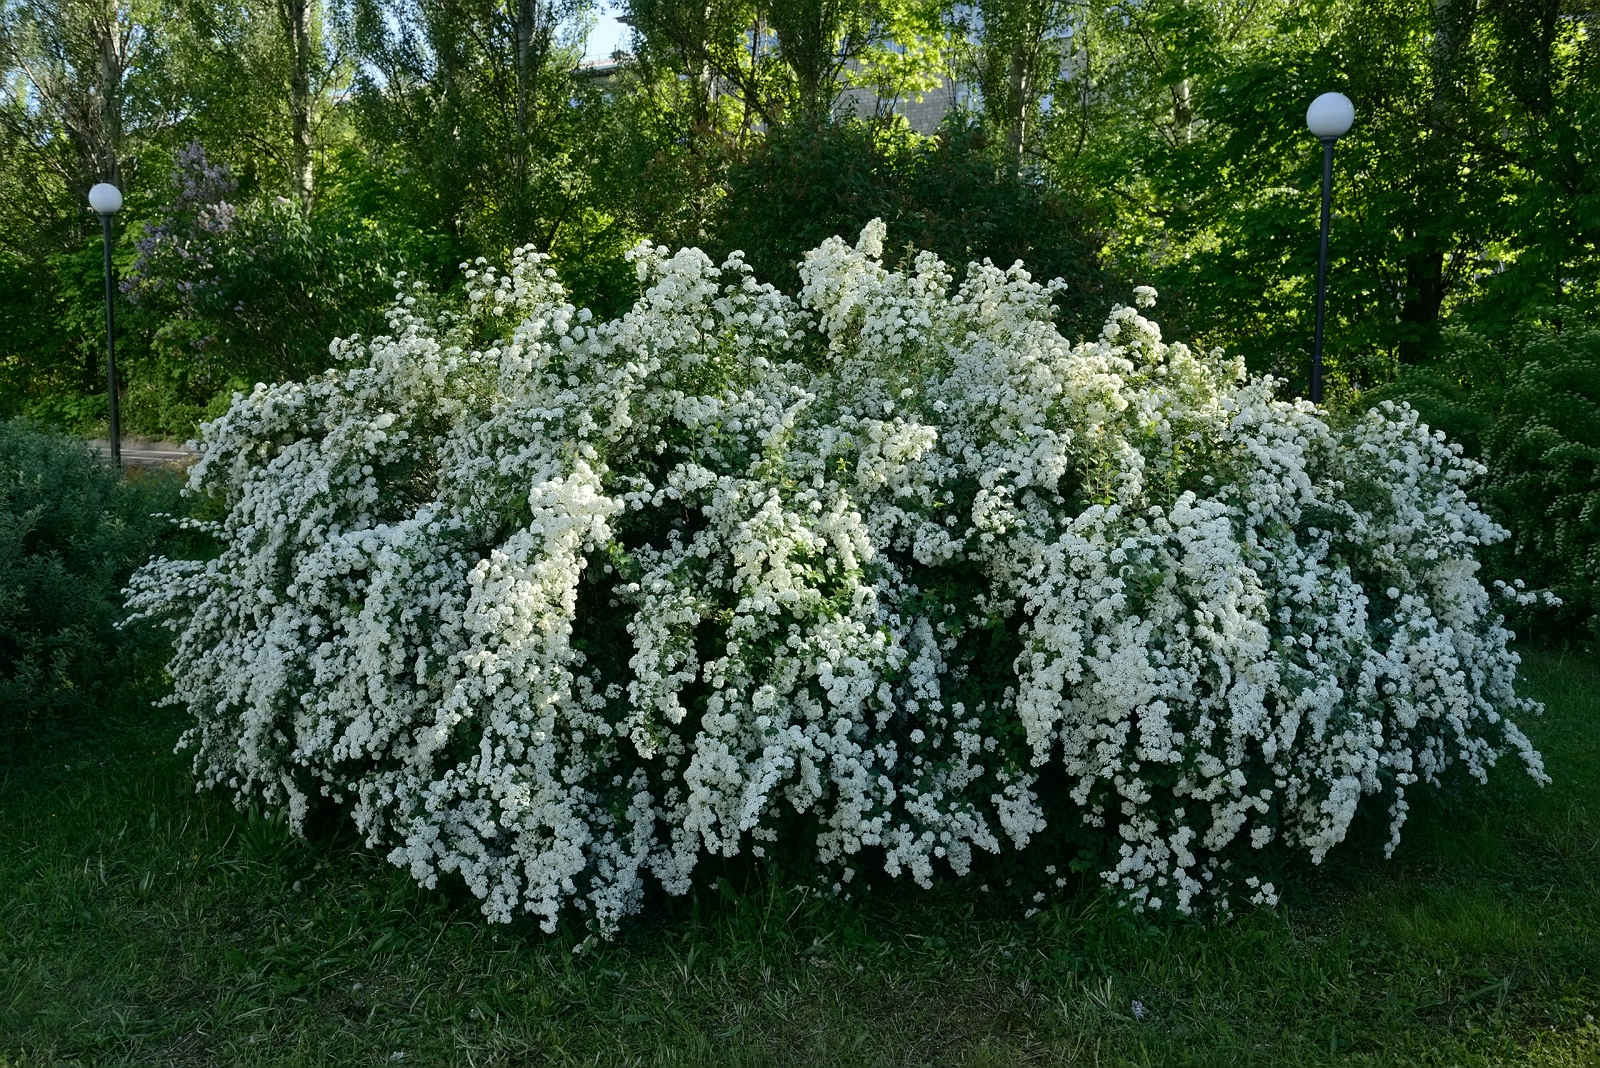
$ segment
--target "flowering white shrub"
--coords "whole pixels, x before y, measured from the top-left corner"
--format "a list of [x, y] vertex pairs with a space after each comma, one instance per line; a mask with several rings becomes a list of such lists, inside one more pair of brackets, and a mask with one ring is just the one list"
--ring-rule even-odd
[[189, 488], [226, 498], [217, 560], [154, 562], [132, 581], [133, 604], [175, 630], [174, 695], [198, 720], [186, 737], [201, 783], [281, 806], [299, 826], [314, 795], [346, 805], [362, 832], [425, 885], [457, 872], [497, 921], [525, 909], [551, 928], [569, 906], [606, 931], [639, 906], [647, 876], [681, 894], [702, 854], [761, 853], [797, 833], [843, 883], [865, 862], [925, 884], [1070, 821], [1111, 843], [1104, 879], [1136, 907], [1185, 911], [1275, 898], [1248, 861], [1271, 843], [1320, 859], [1345, 836], [1361, 798], [1380, 794], [1398, 843], [1409, 788], [1458, 770], [1478, 779], [1509, 749], [1542, 781], [1541, 759], [1506, 713], [1538, 710], [1513, 692], [1517, 659], [1476, 575], [1475, 548], [1502, 535], [1462, 492], [1477, 468], [1404, 408], [1377, 410], [1336, 432], [1309, 403], [1276, 401], [1270, 380], [1247, 380], [1241, 364], [1167, 343], [1137, 308], [1115, 308], [1098, 341], [1069, 345], [1050, 322], [1052, 292], [1022, 270], [973, 265], [962, 285], [929, 253], [904, 274], [881, 266], [882, 224], [870, 224], [855, 247], [835, 238], [806, 256], [798, 303], [756, 282], [736, 256], [718, 269], [698, 250], [635, 249], [642, 298], [617, 322], [571, 307], [539, 255], [520, 250], [507, 276], [479, 263], [459, 313], [415, 287], [391, 311], [391, 336], [333, 344], [342, 366], [308, 382], [258, 388], [209, 427]]

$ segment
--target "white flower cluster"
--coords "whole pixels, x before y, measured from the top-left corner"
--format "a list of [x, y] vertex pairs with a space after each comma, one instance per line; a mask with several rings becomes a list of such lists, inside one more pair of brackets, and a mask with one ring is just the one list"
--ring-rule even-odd
[[1478, 579], [1475, 548], [1503, 535], [1462, 492], [1476, 467], [1406, 409], [1383, 408], [1337, 431], [1309, 403], [1280, 401], [1237, 363], [1162, 342], [1146, 287], [1089, 342], [1069, 344], [1051, 324], [1052, 293], [1021, 269], [973, 265], [961, 284], [929, 253], [903, 273], [882, 265], [883, 225], [872, 223], [855, 246], [834, 238], [806, 256], [798, 302], [756, 282], [742, 262], [643, 245], [633, 252], [643, 295], [611, 323], [570, 305], [539, 255], [523, 249], [503, 276], [478, 261], [459, 312], [414, 285], [393, 306], [389, 336], [335, 342], [336, 369], [308, 382], [258, 388], [209, 427], [189, 488], [226, 499], [221, 556], [205, 562], [155, 561], [131, 581], [133, 605], [175, 630], [174, 695], [198, 720], [186, 738], [202, 783], [286, 808], [298, 827], [315, 797], [346, 806], [363, 833], [426, 886], [456, 872], [496, 921], [526, 910], [551, 929], [566, 908], [606, 931], [639, 906], [647, 877], [682, 893], [702, 854], [761, 853], [798, 835], [842, 884], [867, 862], [927, 886], [941, 870], [967, 873], [977, 851], [1022, 850], [1049, 827], [1106, 841], [1104, 879], [1137, 908], [1191, 910], [1276, 899], [1249, 861], [1273, 842], [1319, 860], [1345, 836], [1362, 798], [1378, 794], [1398, 839], [1409, 787], [1460, 771], [1479, 779], [1508, 750], [1543, 780], [1540, 758], [1506, 713], [1538, 710], [1513, 692], [1517, 659]]

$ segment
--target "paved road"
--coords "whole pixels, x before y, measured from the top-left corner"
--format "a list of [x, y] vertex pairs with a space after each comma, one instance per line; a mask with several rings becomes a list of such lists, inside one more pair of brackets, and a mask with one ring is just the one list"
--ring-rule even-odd
[[[172, 442], [151, 442], [124, 438], [119, 445], [124, 466], [153, 467], [171, 465], [185, 465], [199, 454], [181, 444]], [[110, 449], [108, 439], [92, 439], [87, 443], [109, 463]]]

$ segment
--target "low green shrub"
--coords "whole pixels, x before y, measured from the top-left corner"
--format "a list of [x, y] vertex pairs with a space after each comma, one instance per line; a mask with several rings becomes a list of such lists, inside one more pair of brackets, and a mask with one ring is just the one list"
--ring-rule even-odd
[[1513, 534], [1494, 557], [1494, 563], [1558, 594], [1565, 602], [1555, 612], [1556, 622], [1584, 626], [1590, 634], [1600, 638], [1600, 460], [1600, 325], [1568, 309], [1557, 309], [1538, 319], [1520, 325], [1510, 338], [1511, 357], [1519, 368], [1500, 402], [1500, 409], [1486, 440], [1489, 468], [1484, 497]]
[[152, 627], [117, 629], [124, 613], [119, 591], [126, 577], [162, 542], [171, 523], [156, 515], [175, 506], [180, 481], [172, 473], [140, 472], [126, 476], [102, 464], [82, 442], [17, 419], [0, 422], [0, 705], [11, 725], [28, 722], [41, 713], [83, 708], [109, 684], [139, 679], [160, 670], [160, 637]]

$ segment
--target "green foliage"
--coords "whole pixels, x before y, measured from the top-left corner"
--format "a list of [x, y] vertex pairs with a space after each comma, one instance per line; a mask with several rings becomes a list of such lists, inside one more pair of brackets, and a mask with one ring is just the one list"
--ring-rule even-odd
[[757, 275], [792, 293], [798, 286], [798, 265], [803, 254], [831, 236], [856, 234], [872, 218], [883, 218], [899, 248], [931, 250], [956, 269], [988, 259], [1004, 269], [1021, 259], [1036, 279], [1066, 278], [1070, 286], [1060, 298], [1064, 333], [1082, 335], [1098, 329], [1111, 302], [1108, 279], [1097, 263], [1094, 223], [1080, 200], [1038, 174], [1018, 171], [984, 124], [970, 124], [959, 114], [946, 123], [937, 138], [922, 138], [902, 126], [846, 121], [820, 127], [786, 126], [776, 128], [733, 161], [726, 179], [727, 195], [718, 202], [708, 225], [713, 256], [742, 249]]
[[[1338, 89], [1354, 99], [1357, 123], [1337, 146], [1326, 362], [1330, 398], [1405, 396], [1479, 455], [1520, 359], [1511, 335], [1547, 307], [1600, 301], [1600, 29], [1592, 0], [1269, 0], [1123, 0], [1096, 7], [1051, 0], [810, 0], [628, 0], [635, 56], [607, 75], [581, 64], [590, 0], [292, 0], [6, 0], [0, 18], [0, 416], [22, 415], [80, 432], [103, 432], [105, 414], [99, 231], [82, 195], [96, 179], [121, 181], [128, 199], [116, 225], [118, 271], [133, 269], [133, 239], [165, 225], [180, 184], [173, 151], [197, 141], [231, 169], [238, 220], [205, 280], [183, 263], [161, 267], [173, 285], [205, 281], [204, 294], [117, 306], [124, 425], [137, 434], [186, 436], [237, 388], [319, 369], [334, 334], [376, 329], [389, 274], [400, 266], [444, 291], [460, 284], [459, 263], [531, 243], [548, 254], [583, 305], [618, 312], [633, 295], [622, 251], [636, 240], [743, 250], [760, 270], [789, 281], [797, 252], [880, 214], [900, 239], [936, 250], [954, 265], [985, 256], [1072, 281], [1062, 307], [1068, 331], [1095, 327], [1103, 304], [1138, 282], [1160, 289], [1168, 337], [1227, 349], [1303, 388], [1310, 353], [1321, 155], [1302, 118], [1315, 94]], [[897, 100], [956, 89], [982, 126], [948, 125], [935, 142], [834, 122], [846, 113], [885, 118]], [[1467, 335], [1499, 368], [1461, 369]], [[1577, 560], [1528, 548], [1516, 559], [1545, 574], [1545, 559]], [[289, 25], [304, 8], [303, 41]]]
[[1558, 594], [1566, 602], [1557, 619], [1586, 625], [1593, 636], [1600, 638], [1600, 459], [1600, 322], [1569, 309], [1558, 309], [1519, 326], [1507, 343], [1507, 361], [1520, 366], [1499, 403], [1499, 411], [1487, 438], [1490, 471], [1483, 496], [1514, 535], [1498, 552], [1502, 567]]
[[1005, 134], [1013, 164], [1020, 165], [1039, 152], [1041, 140], [1039, 129], [1046, 105], [1063, 86], [1062, 44], [1090, 14], [1069, 0], [977, 0], [972, 4], [951, 5], [949, 18], [961, 32], [960, 73], [976, 90], [986, 119], [992, 128]]
[[[103, 280], [97, 293], [100, 304], [89, 304], [84, 286], [85, 252], [57, 255], [41, 266], [16, 256], [0, 255], [0, 417], [31, 415], [74, 429], [87, 429], [104, 416], [104, 380], [99, 383], [99, 393], [89, 394], [91, 372], [103, 366]], [[97, 306], [102, 317], [97, 331], [88, 320], [88, 311]], [[100, 261], [98, 239], [94, 251], [96, 269]], [[62, 329], [70, 322], [76, 329]]]
[[19, 420], [0, 422], [0, 704], [12, 726], [41, 714], [69, 710], [85, 713], [110, 688], [160, 672], [160, 643], [148, 627], [119, 630], [121, 584], [165, 537], [171, 523], [153, 514], [171, 509], [177, 501], [178, 478], [159, 473], [128, 477], [102, 465], [82, 443]]
[[1499, 349], [1479, 335], [1460, 327], [1447, 327], [1443, 332], [1443, 347], [1437, 358], [1425, 364], [1401, 366], [1394, 380], [1361, 394], [1353, 407], [1364, 410], [1386, 401], [1404, 402], [1417, 409], [1423, 422], [1463, 446], [1464, 453], [1482, 461], [1486, 438], [1494, 422], [1494, 408], [1506, 385], [1507, 372]]
[[759, 0], [627, 0], [627, 17], [641, 32], [646, 49], [654, 60], [672, 68], [693, 85], [693, 109], [698, 124], [712, 128], [731, 117], [733, 126], [746, 131], [755, 123], [770, 126], [797, 119], [810, 126], [826, 119], [843, 87], [839, 78], [845, 67], [886, 35], [886, 15], [901, 5], [885, 5], [885, 12], [859, 0], [811, 0], [781, 3]]
[[1402, 4], [1387, 0], [1337, 0], [1309, 5], [1199, 3], [1157, 0], [1090, 10], [1071, 38], [1067, 76], [1038, 149], [1040, 158], [1098, 198], [1107, 213], [1109, 268], [1159, 288], [1177, 334], [1244, 353], [1254, 369], [1271, 370], [1303, 388], [1311, 343], [1321, 179], [1321, 148], [1304, 126], [1305, 106], [1322, 91], [1344, 91], [1355, 103], [1356, 123], [1335, 150], [1327, 360], [1333, 394], [1348, 396], [1388, 381], [1399, 364], [1424, 364], [1438, 356], [1452, 322], [1497, 338], [1538, 305], [1591, 302], [1600, 292], [1596, 157], [1600, 150], [1600, 42], [1591, 13], [1560, 15], [1562, 4]]
[[498, 257], [529, 242], [549, 253], [572, 237], [582, 244], [584, 223], [605, 222], [592, 211], [604, 198], [589, 180], [595, 157], [605, 152], [604, 135], [615, 132], [605, 113], [604, 92], [590, 81], [573, 76], [581, 55], [562, 27], [586, 8], [574, 0], [527, 0], [523, 3], [466, 5], [440, 0], [401, 4], [372, 0], [350, 0], [347, 19], [350, 40], [365, 63], [354, 79], [350, 112], [355, 129], [381, 167], [401, 179], [397, 212], [418, 232], [449, 236], [459, 259]]

